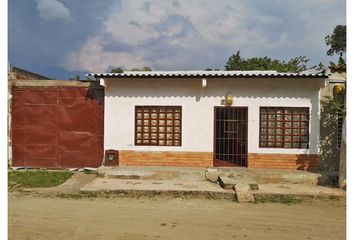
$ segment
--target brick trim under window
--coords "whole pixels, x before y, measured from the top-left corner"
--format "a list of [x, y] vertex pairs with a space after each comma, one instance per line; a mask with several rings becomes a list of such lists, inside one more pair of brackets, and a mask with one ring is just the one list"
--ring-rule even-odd
[[259, 122], [259, 148], [296, 148], [309, 149], [309, 108], [291, 107], [260, 107]]
[[182, 106], [135, 106], [135, 145], [158, 146], [181, 146], [182, 116]]

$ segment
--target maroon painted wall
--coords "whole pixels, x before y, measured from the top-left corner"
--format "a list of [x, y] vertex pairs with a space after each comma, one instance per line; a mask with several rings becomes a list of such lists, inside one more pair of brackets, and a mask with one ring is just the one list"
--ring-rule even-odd
[[101, 165], [103, 157], [103, 139], [104, 123], [103, 119], [104, 103], [104, 89], [98, 86], [92, 87], [53, 86], [47, 87], [13, 87], [12, 92], [13, 96], [12, 107], [12, 127], [11, 131], [13, 156], [12, 163], [13, 166], [41, 167], [52, 168], [87, 167], [97, 167]]

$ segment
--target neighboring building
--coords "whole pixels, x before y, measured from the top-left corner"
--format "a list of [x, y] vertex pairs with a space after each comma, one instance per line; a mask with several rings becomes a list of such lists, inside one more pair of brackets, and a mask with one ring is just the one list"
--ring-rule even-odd
[[10, 126], [11, 126], [11, 114], [12, 104], [11, 106], [12, 100], [12, 88], [14, 84], [15, 81], [20, 80], [49, 80], [50, 78], [19, 68], [9, 64], [8, 67], [8, 163], [11, 167], [12, 163], [12, 151], [11, 130]]
[[317, 169], [320, 164], [320, 89], [325, 86], [327, 76], [324, 72], [314, 73], [279, 73], [275, 71], [171, 71], [165, 72], [154, 71], [150, 72], [94, 73], [88, 75], [100, 79], [105, 89], [104, 132], [104, 150], [118, 150], [118, 165], [127, 165], [194, 166], [240, 166], [258, 168]]
[[343, 89], [345, 88], [346, 80], [346, 66], [337, 65], [327, 68], [328, 80], [328, 84], [321, 89], [321, 95], [320, 99], [321, 107], [321, 133], [320, 137], [321, 145], [321, 164], [320, 166], [321, 170], [334, 172], [338, 171], [342, 131], [343, 115], [333, 112], [328, 104], [328, 97], [331, 98], [334, 96], [334, 88]]
[[50, 78], [43, 76], [39, 74], [28, 71], [14, 66], [10, 64], [9, 66], [8, 73], [8, 81], [19, 80], [40, 80], [38, 79], [45, 80], [50, 80]]

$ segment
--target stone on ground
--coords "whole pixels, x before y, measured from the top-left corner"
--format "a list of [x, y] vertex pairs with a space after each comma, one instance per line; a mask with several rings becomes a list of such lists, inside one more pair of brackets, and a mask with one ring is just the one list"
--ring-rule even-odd
[[227, 189], [233, 189], [235, 184], [237, 183], [237, 180], [235, 179], [223, 176], [219, 176], [218, 179], [219, 182], [222, 188]]
[[254, 190], [259, 190], [258, 185], [253, 179], [246, 177], [241, 176], [239, 177], [232, 177], [220, 176], [219, 175], [218, 180], [222, 188], [227, 189], [233, 189], [234, 187], [234, 185], [239, 184], [237, 183], [248, 185], [249, 189]]
[[213, 183], [218, 183], [218, 179], [220, 175], [220, 173], [218, 172], [210, 172], [206, 171], [205, 174], [205, 179]]
[[254, 200], [253, 194], [251, 193], [249, 185], [245, 183], [236, 183], [234, 186], [235, 194], [236, 192], [236, 197], [238, 202], [241, 203], [253, 202]]

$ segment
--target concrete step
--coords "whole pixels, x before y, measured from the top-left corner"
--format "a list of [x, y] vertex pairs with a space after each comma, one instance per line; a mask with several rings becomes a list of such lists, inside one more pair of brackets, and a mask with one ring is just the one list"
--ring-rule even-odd
[[83, 186], [80, 190], [80, 192], [85, 193], [109, 194], [113, 196], [116, 195], [146, 196], [153, 197], [163, 196], [178, 197], [192, 197], [214, 199], [224, 199], [235, 200], [235, 194], [234, 190], [223, 189], [216, 185], [207, 181], [190, 181], [152, 180], [115, 179], [103, 177], [97, 177], [97, 178]]
[[340, 188], [336, 188], [327, 186], [310, 185], [300, 184], [279, 184], [270, 183], [266, 184], [259, 184], [259, 191], [251, 191], [254, 195], [254, 196], [258, 195], [262, 196], [262, 195], [266, 196], [275, 195], [277, 196], [282, 195], [294, 196], [315, 197], [344, 197], [346, 196], [346, 192]]
[[299, 170], [292, 170], [272, 169], [253, 169], [249, 171], [252, 176], [253, 174], [253, 179], [259, 183], [280, 183], [299, 184], [318, 185], [320, 182], [321, 177], [323, 174]]
[[236, 180], [235, 179], [231, 179], [227, 177], [221, 176], [219, 176], [218, 179], [218, 181], [221, 187], [225, 189], [233, 189], [235, 184], [236, 184]]
[[227, 189], [233, 189], [235, 192], [236, 198], [239, 203], [253, 202], [254, 200], [253, 194], [252, 194], [251, 190], [258, 190], [258, 184], [253, 181], [254, 180], [248, 179], [238, 179], [236, 178], [222, 177], [223, 176], [219, 177], [219, 182], [222, 188]]
[[319, 172], [312, 172], [300, 170], [276, 169], [261, 169], [239, 168], [217, 168], [217, 172], [205, 172], [206, 179], [212, 182], [217, 182], [220, 176], [225, 177], [238, 179], [247, 181], [249, 179], [259, 184], [276, 183], [281, 183], [315, 185], [326, 185], [330, 183], [331, 176], [329, 173]]
[[236, 195], [237, 202], [242, 203], [252, 202], [254, 201], [254, 197], [251, 191], [250, 192], [250, 187], [248, 184], [244, 183], [236, 183], [234, 186], [234, 188]]
[[222, 176], [218, 176], [218, 181], [221, 187], [225, 189], [234, 189], [234, 186], [237, 184], [243, 184], [247, 185], [249, 189], [254, 190], [258, 190], [258, 184], [252, 179], [244, 177], [234, 178]]

